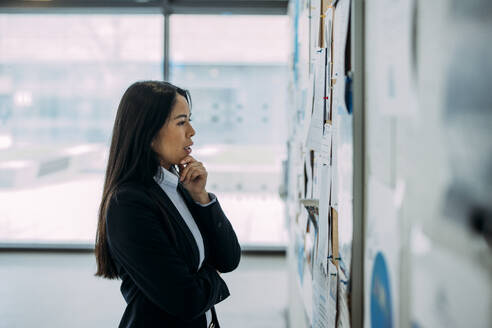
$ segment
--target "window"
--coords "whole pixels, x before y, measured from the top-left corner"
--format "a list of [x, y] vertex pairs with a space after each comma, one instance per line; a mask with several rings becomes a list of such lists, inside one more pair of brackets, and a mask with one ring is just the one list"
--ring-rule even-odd
[[112, 127], [118, 103], [125, 89], [136, 80], [162, 79], [164, 23], [162, 15], [0, 15], [0, 243], [46, 243], [94, 243], [97, 215]]
[[209, 173], [208, 188], [217, 194], [223, 207], [234, 227], [242, 245], [263, 246], [281, 246], [286, 244], [287, 236], [284, 226], [284, 207], [278, 193], [282, 175], [281, 161], [285, 158], [286, 132], [286, 96], [288, 73], [288, 16], [235, 16], [199, 15], [172, 15], [170, 23], [170, 70], [172, 83], [190, 90], [192, 98], [193, 125], [196, 131], [192, 156], [205, 163]]
[[[98, 210], [113, 123], [119, 100], [128, 86], [137, 80], [163, 79], [164, 22], [161, 14], [132, 15], [44, 14], [0, 14], [0, 243], [33, 243], [94, 244]], [[286, 85], [288, 77], [288, 18], [284, 16], [246, 16], [172, 15], [170, 23], [170, 70], [172, 82], [191, 91], [193, 102], [193, 124], [197, 133], [192, 155], [205, 163], [209, 173], [208, 189], [216, 193], [236, 230], [242, 245], [266, 246], [286, 244], [287, 235], [284, 226], [284, 206], [277, 192], [281, 181], [281, 161], [285, 158], [286, 124]]]

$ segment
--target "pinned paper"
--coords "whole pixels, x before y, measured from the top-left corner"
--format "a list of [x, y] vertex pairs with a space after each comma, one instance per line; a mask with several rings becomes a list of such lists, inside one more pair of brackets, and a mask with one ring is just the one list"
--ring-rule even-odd
[[348, 282], [347, 278], [342, 270], [338, 267], [338, 310], [337, 308], [338, 319], [336, 327], [339, 328], [350, 328], [350, 316], [348, 300], [349, 295], [347, 285], [348, 287]]
[[332, 260], [338, 268], [339, 253], [338, 234], [338, 213], [336, 209], [335, 208], [331, 208], [331, 230], [332, 234], [331, 238], [332, 242], [332, 254], [333, 258]]
[[330, 328], [329, 322], [328, 318], [330, 309], [329, 300], [326, 296], [324, 292], [328, 289], [329, 283], [329, 277], [326, 268], [324, 268], [320, 265], [316, 265], [313, 277], [313, 327], [326, 328]]
[[328, 51], [328, 58], [331, 63], [332, 44], [333, 38], [333, 19], [334, 11], [332, 6], [330, 6], [324, 11], [325, 19], [325, 23], [324, 42], [326, 47]]
[[311, 122], [313, 118], [314, 110], [314, 103], [315, 81], [316, 83], [314, 74], [311, 74], [308, 86], [306, 90], [305, 100], [302, 104], [304, 107], [303, 131], [303, 137], [306, 145], [310, 137], [310, 130]]
[[314, 54], [320, 47], [320, 28], [321, 16], [320, 18], [321, 10], [321, 0], [311, 0], [310, 15], [310, 47], [311, 61], [312, 63], [314, 58]]
[[305, 157], [305, 193], [304, 198], [308, 199], [312, 199], [313, 197], [313, 165], [312, 158], [314, 154], [311, 150]]
[[312, 151], [313, 157], [313, 191], [312, 198], [315, 199], [319, 199], [320, 195], [320, 189], [321, 185], [320, 180], [320, 176], [321, 160], [319, 156], [319, 153], [318, 155], [313, 152]]
[[[332, 128], [331, 124], [325, 123], [324, 125], [322, 141], [320, 154], [320, 158], [321, 164], [331, 165], [331, 161], [332, 139]], [[327, 179], [327, 185], [328, 183], [329, 179], [328, 181]], [[331, 180], [331, 175], [330, 178]]]
[[372, 26], [375, 30], [372, 46], [373, 60], [368, 66], [377, 67], [371, 82], [377, 86], [375, 90], [378, 103], [377, 108], [382, 114], [395, 115], [414, 116], [417, 110], [417, 92], [411, 54], [412, 54], [413, 12], [414, 0], [382, 0], [374, 3], [373, 11], [380, 13]]
[[330, 263], [328, 267], [317, 266], [313, 278], [313, 327], [320, 328], [330, 328], [335, 327], [337, 311], [337, 274], [336, 267]]
[[335, 9], [333, 25], [333, 64], [334, 62], [333, 73], [335, 79], [340, 77], [345, 76], [345, 53], [347, 41], [349, 23], [350, 13], [350, 0], [339, 0], [336, 5]]
[[[332, 133], [331, 156], [332, 174], [331, 195], [331, 206], [338, 209], [339, 199], [339, 182], [340, 178], [339, 169], [338, 165], [340, 158], [338, 150], [339, 146], [338, 144], [340, 140], [338, 135], [339, 131], [339, 127], [335, 125], [336, 126], [332, 126]], [[332, 121], [336, 124], [338, 124], [337, 120]]]
[[303, 203], [308, 214], [308, 220], [306, 228], [306, 245], [305, 247], [306, 261], [309, 267], [311, 275], [313, 274], [313, 268], [317, 251], [318, 245], [319, 228], [318, 224], [319, 212], [319, 203], [314, 200], [302, 200]]
[[322, 141], [324, 120], [325, 96], [325, 87], [326, 61], [325, 50], [323, 49], [318, 53], [316, 53], [314, 76], [314, 81], [313, 103], [312, 114], [309, 120], [309, 125], [306, 124], [308, 130], [306, 134], [306, 148], [320, 153], [322, 146]]
[[330, 278], [328, 293], [329, 307], [329, 315], [328, 317], [329, 327], [334, 327], [336, 322], [337, 310], [337, 301], [338, 287], [337, 289], [338, 279], [337, 268], [330, 261], [328, 264], [328, 271]]
[[330, 60], [327, 54], [326, 76], [325, 83], [325, 103], [323, 119], [325, 124], [332, 124], [331, 102], [332, 95], [331, 80], [331, 73], [332, 63], [328, 61]]
[[321, 48], [325, 48], [325, 39], [324, 35], [325, 31], [324, 25], [325, 25], [325, 17], [323, 10], [324, 5], [323, 3], [327, 1], [325, 0], [321, 0], [322, 5], [320, 7], [320, 22], [318, 32], [319, 35], [318, 40], [318, 47]]
[[330, 171], [330, 166], [322, 163], [320, 170], [320, 184], [319, 211], [319, 224], [318, 247], [318, 251], [316, 259], [316, 262], [319, 263], [325, 267], [327, 267], [327, 258], [329, 254], [329, 245], [330, 241], [329, 226], [330, 215], [329, 196], [329, 188], [331, 176]]

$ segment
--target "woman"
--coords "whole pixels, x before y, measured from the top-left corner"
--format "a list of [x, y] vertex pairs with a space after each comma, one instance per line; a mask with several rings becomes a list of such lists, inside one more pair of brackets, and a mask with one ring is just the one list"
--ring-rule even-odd
[[207, 171], [202, 164], [190, 156], [192, 141], [195, 132], [190, 123], [189, 93], [167, 82], [148, 81], [132, 84], [122, 97], [115, 120], [98, 222], [95, 251], [97, 262], [96, 276], [112, 279], [122, 278], [121, 291], [128, 305], [118, 327], [219, 327], [214, 305], [228, 297], [230, 292], [218, 273], [232, 271], [239, 265], [241, 250], [233, 228], [223, 212], [215, 195], [206, 192]]

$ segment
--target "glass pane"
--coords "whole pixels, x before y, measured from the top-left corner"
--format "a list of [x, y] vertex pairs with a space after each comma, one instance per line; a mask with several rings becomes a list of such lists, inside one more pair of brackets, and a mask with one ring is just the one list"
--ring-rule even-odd
[[0, 242], [21, 242], [94, 243], [96, 222], [111, 131], [118, 103], [125, 90], [133, 81], [147, 79], [162, 79], [163, 41], [163, 20], [161, 15], [0, 15]]
[[286, 133], [286, 99], [288, 63], [288, 19], [282, 16], [244, 16], [172, 15], [170, 23], [171, 78], [175, 84], [190, 90], [192, 98], [193, 125], [196, 131], [194, 139], [195, 145], [192, 155], [205, 164], [209, 173], [208, 189], [217, 194], [224, 209], [235, 228], [242, 245], [263, 246], [282, 246], [286, 244], [287, 237], [284, 225], [284, 208], [278, 192], [281, 181], [282, 161], [285, 157]]

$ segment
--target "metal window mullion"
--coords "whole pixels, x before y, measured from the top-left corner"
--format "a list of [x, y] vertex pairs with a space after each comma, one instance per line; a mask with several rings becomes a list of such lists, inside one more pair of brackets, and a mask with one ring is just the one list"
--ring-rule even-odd
[[167, 1], [163, 1], [162, 9], [163, 13], [164, 25], [164, 29], [163, 52], [163, 81], [169, 81], [170, 77], [170, 48], [169, 50], [170, 44], [170, 21], [171, 9]]

